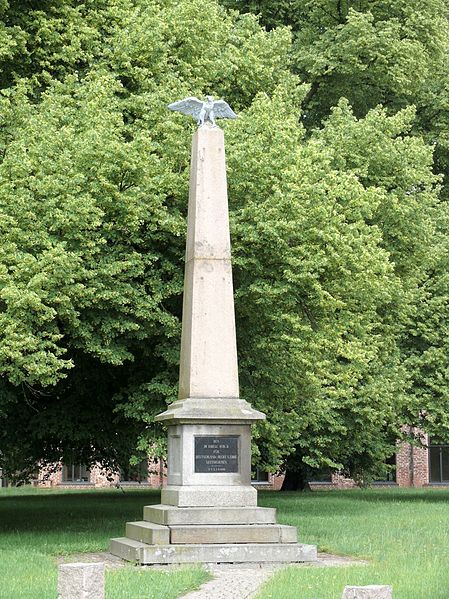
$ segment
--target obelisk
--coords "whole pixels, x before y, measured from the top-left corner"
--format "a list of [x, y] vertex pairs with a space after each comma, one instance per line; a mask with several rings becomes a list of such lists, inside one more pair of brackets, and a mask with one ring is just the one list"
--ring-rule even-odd
[[297, 544], [297, 528], [276, 524], [275, 509], [257, 507], [257, 490], [251, 486], [251, 424], [266, 417], [239, 396], [238, 372], [227, 192], [224, 138], [223, 132], [215, 123], [215, 117], [235, 115], [223, 101], [214, 102], [212, 98], [203, 103], [192, 97], [170, 106], [196, 116], [200, 126], [193, 136], [185, 267], [179, 389], [179, 398], [155, 419], [168, 427], [168, 444], [167, 487], [162, 490], [160, 505], [144, 507], [144, 521], [127, 524], [127, 538], [111, 540], [111, 553], [142, 563], [223, 562], [275, 562], [312, 561], [317, 558], [315, 546]]
[[[207, 122], [198, 128], [193, 138], [187, 236], [180, 364], [179, 399], [155, 419], [168, 425], [168, 487], [162, 491], [162, 502], [179, 506], [232, 506], [256, 505], [257, 494], [251, 483], [250, 424], [266, 417], [239, 398], [237, 355], [226, 176], [224, 139], [223, 130]], [[209, 447], [214, 436], [217, 443], [229, 447]], [[207, 449], [215, 451], [216, 459], [212, 458]]]

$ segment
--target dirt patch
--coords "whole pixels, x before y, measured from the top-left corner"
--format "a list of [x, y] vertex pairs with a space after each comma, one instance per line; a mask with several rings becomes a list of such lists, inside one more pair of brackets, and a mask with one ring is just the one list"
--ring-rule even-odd
[[[60, 556], [56, 559], [58, 564], [67, 563], [95, 563], [104, 562], [106, 569], [120, 568], [130, 563], [107, 552], [98, 552], [96, 553], [81, 553], [64, 556]], [[368, 561], [345, 556], [341, 556], [325, 553], [318, 553], [318, 560], [314, 562], [291, 564], [292, 566], [301, 567], [337, 567], [359, 565], [369, 565]], [[290, 564], [283, 563], [279, 564], [264, 563], [244, 564], [205, 564], [213, 570], [242, 569], [271, 569], [285, 566]], [[139, 566], [143, 568], [163, 569], [167, 570], [173, 568], [179, 567], [179, 564], [164, 565], [154, 564], [156, 565]]]

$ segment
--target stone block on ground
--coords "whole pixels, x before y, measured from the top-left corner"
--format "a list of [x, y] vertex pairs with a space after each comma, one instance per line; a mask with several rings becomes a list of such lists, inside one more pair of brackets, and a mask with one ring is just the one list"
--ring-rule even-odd
[[58, 599], [104, 599], [105, 595], [104, 568], [104, 563], [70, 563], [66, 564], [61, 564], [58, 568]]
[[392, 599], [392, 587], [387, 585], [369, 585], [367, 586], [346, 586], [343, 592], [342, 599]]

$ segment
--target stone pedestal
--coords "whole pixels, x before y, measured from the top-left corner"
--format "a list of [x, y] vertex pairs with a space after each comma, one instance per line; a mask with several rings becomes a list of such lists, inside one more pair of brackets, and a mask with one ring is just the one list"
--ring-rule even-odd
[[194, 135], [192, 150], [180, 365], [179, 399], [156, 418], [168, 427], [168, 486], [162, 490], [161, 505], [144, 507], [144, 521], [127, 523], [126, 538], [112, 539], [111, 552], [123, 558], [142, 563], [236, 562], [284, 562], [311, 561], [316, 559], [316, 547], [298, 544], [296, 527], [276, 525], [275, 510], [257, 507], [257, 491], [251, 485], [251, 424], [266, 417], [239, 396], [239, 392], [225, 160], [223, 131], [206, 123]]

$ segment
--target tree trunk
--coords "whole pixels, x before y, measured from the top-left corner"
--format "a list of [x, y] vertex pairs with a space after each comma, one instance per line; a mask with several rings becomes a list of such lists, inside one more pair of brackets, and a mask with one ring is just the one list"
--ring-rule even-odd
[[305, 473], [301, 471], [294, 471], [287, 468], [281, 491], [304, 491], [307, 487], [307, 483]]

